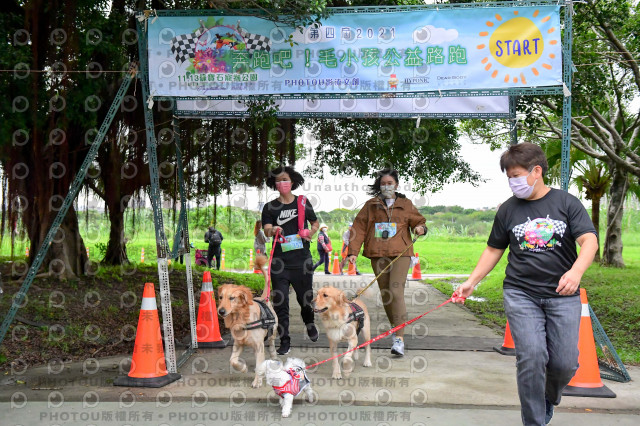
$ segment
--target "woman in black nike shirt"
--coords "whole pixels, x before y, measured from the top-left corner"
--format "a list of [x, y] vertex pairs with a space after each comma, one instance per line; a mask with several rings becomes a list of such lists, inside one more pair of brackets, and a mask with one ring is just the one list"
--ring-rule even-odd
[[[275, 236], [278, 231], [285, 238], [285, 242], [277, 243], [274, 250], [271, 269], [272, 302], [278, 318], [278, 331], [281, 345], [276, 352], [281, 355], [287, 354], [290, 349], [289, 322], [289, 285], [293, 286], [297, 300], [301, 308], [301, 315], [306, 327], [309, 338], [314, 342], [318, 340], [318, 331], [314, 324], [314, 315], [311, 303], [313, 296], [312, 282], [313, 278], [313, 263], [310, 251], [310, 240], [320, 227], [311, 203], [306, 202], [304, 209], [305, 217], [302, 231], [298, 229], [298, 196], [291, 193], [304, 183], [304, 178], [290, 166], [281, 166], [271, 171], [266, 181], [268, 187], [279, 192], [279, 197], [265, 204], [262, 213], [262, 221], [266, 236], [270, 237]], [[310, 223], [311, 229], [307, 229]]]

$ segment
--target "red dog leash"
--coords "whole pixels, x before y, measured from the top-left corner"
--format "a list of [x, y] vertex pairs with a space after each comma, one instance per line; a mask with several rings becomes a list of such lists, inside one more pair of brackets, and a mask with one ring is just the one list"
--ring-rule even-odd
[[275, 249], [276, 243], [281, 243], [285, 242], [285, 238], [280, 234], [280, 230], [278, 229], [274, 237], [272, 248], [270, 255], [266, 287], [267, 285], [266, 301], [268, 301], [270, 297], [270, 293], [271, 267], [274, 253]]
[[454, 292], [451, 297], [451, 298], [442, 303], [434, 308], [418, 316], [399, 325], [394, 327], [387, 331], [375, 337], [370, 340], [359, 345], [341, 354], [336, 355], [330, 358], [305, 367], [307, 369], [317, 366], [323, 363], [327, 362], [351, 352], [364, 347], [377, 341], [383, 338], [388, 336], [398, 330], [416, 321], [422, 317], [457, 299], [466, 299], [459, 296]]

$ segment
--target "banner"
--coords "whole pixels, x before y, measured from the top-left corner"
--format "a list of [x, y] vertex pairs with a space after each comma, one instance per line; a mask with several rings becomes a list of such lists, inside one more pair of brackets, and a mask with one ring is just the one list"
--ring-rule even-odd
[[152, 95], [189, 97], [212, 96], [314, 94], [394, 93], [461, 89], [497, 89], [562, 85], [562, 63], [559, 6], [492, 7], [409, 10], [394, 10], [358, 13], [345, 11], [333, 14], [319, 25], [314, 25], [298, 30], [252, 16], [161, 16], [147, 20], [150, 89]]
[[[352, 117], [401, 118], [422, 117], [439, 117], [448, 116], [469, 117], [483, 115], [487, 116], [506, 117], [509, 113], [509, 104], [508, 97], [502, 96], [480, 96], [479, 97], [403, 98], [356, 99], [352, 98], [334, 99], [279, 99], [274, 101], [278, 110], [276, 115], [280, 117], [320, 117], [329, 118]], [[236, 116], [241, 117], [248, 116], [246, 102], [241, 100], [222, 100], [202, 99], [200, 100], [177, 100], [176, 114], [182, 117], [221, 117]]]

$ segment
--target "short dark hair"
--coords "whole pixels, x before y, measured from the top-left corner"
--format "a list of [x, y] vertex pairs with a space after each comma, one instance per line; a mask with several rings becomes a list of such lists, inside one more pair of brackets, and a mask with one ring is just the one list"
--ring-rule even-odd
[[521, 143], [512, 145], [501, 155], [500, 162], [501, 171], [504, 172], [509, 168], [519, 166], [531, 171], [536, 166], [541, 166], [543, 176], [545, 175], [548, 169], [548, 164], [547, 159], [542, 149], [538, 145], [527, 142], [523, 142]]
[[266, 180], [266, 185], [273, 190], [277, 190], [275, 182], [277, 176], [283, 173], [287, 173], [291, 179], [292, 183], [292, 190], [295, 190], [304, 184], [304, 179], [302, 175], [294, 170], [294, 168], [290, 166], [280, 166], [271, 170]]
[[367, 194], [371, 196], [379, 196], [381, 193], [380, 183], [381, 179], [385, 176], [389, 176], [393, 177], [397, 185], [399, 183], [398, 172], [393, 169], [387, 168], [377, 172], [377, 177], [372, 185], [368, 185], [369, 189], [367, 190]]

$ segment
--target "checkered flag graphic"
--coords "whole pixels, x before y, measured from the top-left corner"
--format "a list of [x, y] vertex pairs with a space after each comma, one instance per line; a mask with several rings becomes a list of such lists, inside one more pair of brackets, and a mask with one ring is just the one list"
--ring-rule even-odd
[[515, 235], [518, 240], [525, 235], [525, 230], [527, 226], [527, 225], [530, 221], [530, 218], [526, 223], [520, 224], [515, 226], [512, 230], [513, 234]]
[[246, 50], [251, 54], [255, 51], [265, 50], [265, 51], [269, 52], [271, 48], [271, 41], [268, 37], [261, 35], [257, 34], [253, 34], [246, 31], [237, 24], [237, 29], [240, 34], [244, 39], [246, 46]]
[[547, 215], [547, 219], [553, 226], [553, 230], [554, 234], [559, 234], [562, 238], [567, 227], [567, 225], [564, 221], [550, 219]]
[[189, 59], [195, 57], [195, 53], [198, 39], [204, 31], [201, 27], [193, 33], [176, 36], [171, 41], [171, 51], [175, 56], [177, 64], [181, 64]]
[[[547, 215], [546, 220], [547, 222], [552, 224], [552, 230], [554, 234], [558, 234], [562, 238], [568, 225], [563, 221], [551, 219]], [[516, 225], [512, 230], [513, 234], [515, 235], [518, 240], [525, 235], [525, 230], [528, 224], [532, 219], [528, 218], [527, 222], [522, 224]]]

